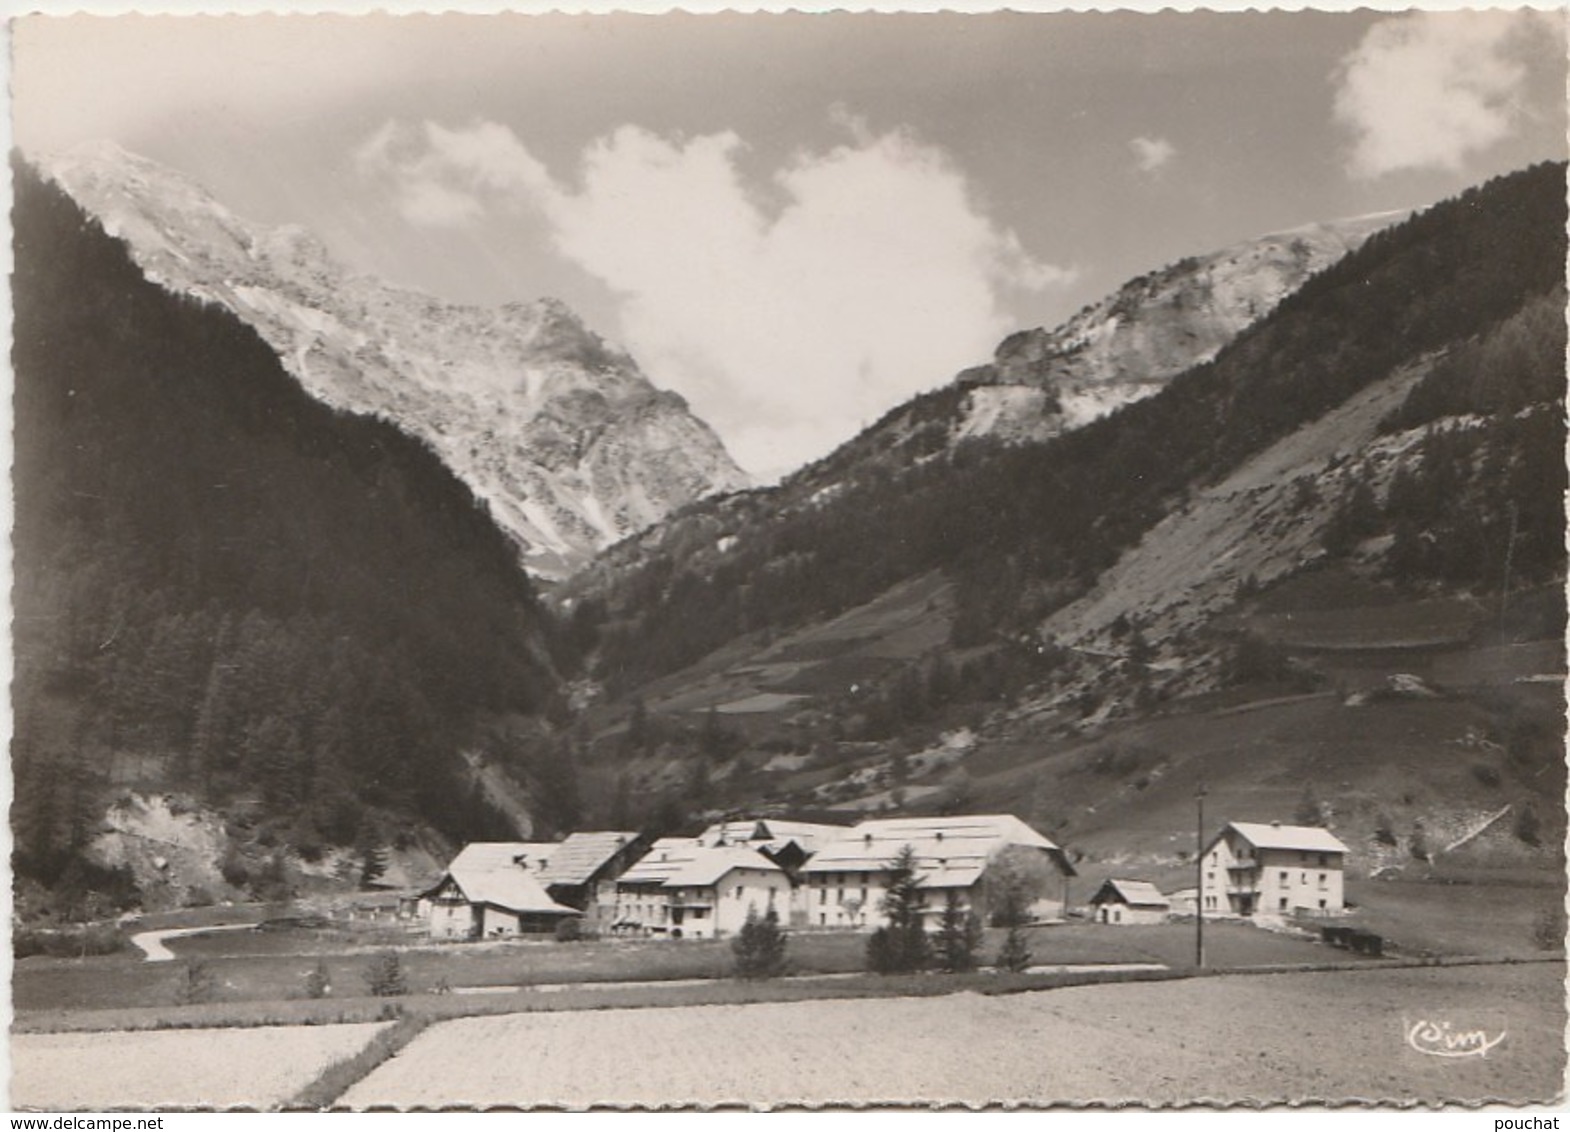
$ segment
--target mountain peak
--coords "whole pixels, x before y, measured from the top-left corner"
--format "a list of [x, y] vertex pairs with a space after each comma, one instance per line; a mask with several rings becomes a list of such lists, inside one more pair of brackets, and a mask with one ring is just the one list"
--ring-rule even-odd
[[426, 442], [487, 504], [533, 574], [562, 578], [596, 552], [698, 498], [747, 486], [747, 478], [709, 427], [690, 414], [684, 401], [654, 388], [631, 357], [590, 330], [570, 307], [554, 297], [487, 308], [453, 303], [350, 272], [313, 232], [298, 225], [271, 227], [239, 219], [192, 179], [108, 142], [92, 142], [39, 160], [42, 171], [127, 245], [145, 274], [168, 289], [227, 307], [257, 330], [305, 389], [334, 407], [383, 417]]

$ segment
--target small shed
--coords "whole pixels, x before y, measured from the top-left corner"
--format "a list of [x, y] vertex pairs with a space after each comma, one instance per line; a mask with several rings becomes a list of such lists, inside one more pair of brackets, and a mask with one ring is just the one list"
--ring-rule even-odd
[[1153, 884], [1144, 881], [1120, 879], [1107, 879], [1090, 900], [1093, 918], [1096, 922], [1115, 924], [1140, 924], [1164, 922], [1170, 911], [1170, 902]]

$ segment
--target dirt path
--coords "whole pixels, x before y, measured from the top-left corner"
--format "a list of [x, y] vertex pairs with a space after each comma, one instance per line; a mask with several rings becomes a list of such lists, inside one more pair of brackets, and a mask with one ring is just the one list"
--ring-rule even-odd
[[[435, 1025], [342, 1098], [349, 1106], [746, 1104], [764, 1107], [795, 1103], [1182, 1103], [1203, 1100], [1245, 1102], [1546, 1100], [1561, 1092], [1564, 1072], [1562, 966], [1537, 964], [1213, 977], [1170, 982], [1089, 986], [1000, 997], [966, 994], [930, 999], [849, 1000], [474, 1017]], [[1425, 1022], [1498, 1040], [1485, 1056], [1441, 1058], [1412, 1045], [1413, 1026]]]
[[157, 930], [138, 933], [131, 937], [131, 942], [142, 951], [146, 962], [165, 962], [174, 960], [176, 956], [163, 944], [168, 939], [226, 931], [255, 930], [258, 926], [254, 923], [246, 923]]

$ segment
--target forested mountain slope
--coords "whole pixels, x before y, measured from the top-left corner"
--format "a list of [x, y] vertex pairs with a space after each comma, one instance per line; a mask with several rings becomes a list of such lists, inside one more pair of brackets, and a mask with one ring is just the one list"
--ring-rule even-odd
[[[1175, 377], [1160, 392], [1053, 440], [1025, 444], [983, 439], [894, 461], [870, 452], [883, 425], [778, 488], [702, 505], [611, 551], [568, 589], [574, 638], [592, 653], [598, 688], [579, 724], [588, 795], [608, 812], [754, 809], [851, 813], [1003, 808], [1030, 817], [1065, 842], [1177, 873], [1170, 845], [1191, 828], [1194, 784], [1207, 782], [1220, 812], [1312, 818], [1316, 805], [1355, 846], [1359, 871], [1427, 858], [1439, 832], [1498, 863], [1550, 865], [1563, 778], [1565, 166], [1546, 164], [1488, 183], [1386, 230], [1306, 284], [1214, 358]], [[949, 422], [964, 391], [954, 386], [896, 409], [891, 417]]]
[[[1046, 443], [1013, 445], [980, 439], [953, 450], [912, 451], [900, 466], [830, 457], [780, 487], [690, 508], [655, 530], [615, 548], [569, 589], [579, 641], [599, 647], [598, 673], [614, 688], [626, 688], [682, 666], [743, 633], [780, 631], [850, 609], [902, 580], [941, 569], [956, 586], [955, 644], [982, 642], [998, 632], [1030, 630], [1053, 611], [1091, 590], [1099, 576], [1188, 493], [1223, 477], [1239, 463], [1406, 365], [1484, 334], [1563, 281], [1564, 166], [1544, 165], [1490, 183], [1374, 235], [1356, 251], [1318, 275], [1209, 361], [1173, 379], [1162, 392]], [[1557, 568], [1556, 511], [1537, 507], [1522, 516], [1518, 534], [1536, 548], [1520, 566], [1542, 576]], [[894, 411], [908, 420], [949, 419], [961, 390], [953, 386]]]
[[302, 390], [255, 331], [227, 311], [159, 288], [65, 195], [18, 161], [15, 171], [15, 426], [14, 741], [16, 873], [51, 885], [80, 870], [106, 803], [116, 788], [174, 791], [243, 818], [252, 834], [307, 854], [423, 823], [465, 836], [478, 822], [459, 749], [486, 719], [546, 714], [559, 696], [547, 619], [508, 542], [473, 495], [427, 448], [388, 423], [327, 407]]

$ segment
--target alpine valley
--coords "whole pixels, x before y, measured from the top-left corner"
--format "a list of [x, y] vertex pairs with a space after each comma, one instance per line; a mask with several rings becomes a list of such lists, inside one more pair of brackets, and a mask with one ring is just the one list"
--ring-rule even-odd
[[87, 916], [93, 900], [164, 904], [328, 889], [375, 856], [415, 874], [462, 841], [589, 828], [679, 832], [728, 814], [850, 821], [868, 813], [1013, 812], [1071, 851], [1087, 892], [1107, 876], [1141, 875], [1165, 887], [1191, 877], [1195, 784], [1218, 813], [1328, 823], [1351, 848], [1348, 877], [1452, 880], [1488, 874], [1542, 892], [1563, 881], [1565, 166], [1537, 165], [1421, 211], [1318, 224], [1194, 256], [1138, 278], [1054, 329], [1022, 329], [949, 383], [902, 404], [837, 451], [768, 488], [749, 489], [713, 433], [557, 303], [465, 309], [350, 276], [306, 232], [245, 226], [187, 181], [124, 153], [98, 149], [16, 170], [16, 829], [25, 913]]

